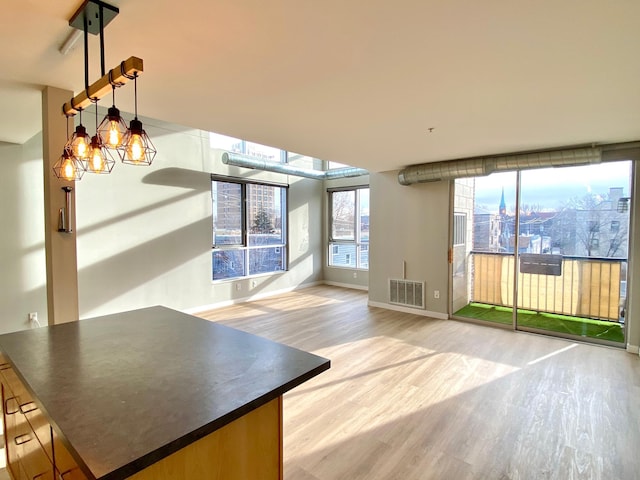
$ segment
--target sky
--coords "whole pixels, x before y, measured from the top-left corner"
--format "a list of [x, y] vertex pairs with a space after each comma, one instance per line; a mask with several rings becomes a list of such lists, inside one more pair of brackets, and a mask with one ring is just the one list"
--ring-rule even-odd
[[[597, 194], [607, 194], [610, 187], [623, 187], [623, 196], [630, 196], [630, 183], [631, 161], [622, 162], [607, 162], [589, 166], [535, 169], [522, 172], [521, 203], [532, 205], [538, 204], [545, 209], [555, 209], [570, 199], [575, 197], [580, 198], [590, 193]], [[485, 206], [492, 212], [497, 213], [502, 190], [504, 188], [507, 210], [511, 211], [515, 203], [515, 194], [516, 172], [502, 172], [483, 177], [477, 177], [475, 186], [476, 200], [476, 205]]]

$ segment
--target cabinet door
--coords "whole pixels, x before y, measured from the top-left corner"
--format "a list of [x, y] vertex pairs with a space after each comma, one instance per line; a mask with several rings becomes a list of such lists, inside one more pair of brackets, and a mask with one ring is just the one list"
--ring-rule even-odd
[[5, 446], [7, 461], [7, 466], [11, 472], [13, 478], [18, 479], [23, 478], [20, 471], [19, 459], [16, 445], [14, 444], [14, 440], [18, 434], [16, 416], [19, 411], [19, 407], [18, 402], [6, 385], [2, 382], [3, 411], [4, 417], [4, 424]]
[[78, 465], [65, 446], [56, 432], [52, 430], [53, 443], [54, 449], [54, 462], [55, 468], [61, 480], [87, 480], [87, 478]]
[[51, 428], [48, 420], [42, 412], [33, 401], [25, 403], [21, 403], [20, 408], [21, 411], [25, 416], [36, 436], [38, 441], [44, 450], [51, 464], [54, 462], [51, 437]]
[[[15, 479], [24, 478], [28, 480], [54, 480], [54, 471], [52, 457], [51, 430], [47, 421], [13, 370], [5, 364], [0, 369], [2, 384], [7, 462]], [[37, 429], [38, 435], [33, 427]]]
[[33, 400], [32, 396], [26, 389], [12, 368], [5, 368], [0, 371], [2, 375], [17, 399], [19, 403], [20, 412], [25, 416], [31, 427], [36, 435], [38, 441], [44, 449], [51, 463], [53, 463], [53, 455], [51, 441], [50, 424], [40, 409]]
[[29, 479], [38, 480], [54, 480], [54, 471], [53, 466], [37, 439], [33, 431], [30, 428], [24, 438], [24, 442], [21, 444], [20, 457], [20, 462], [26, 472]]

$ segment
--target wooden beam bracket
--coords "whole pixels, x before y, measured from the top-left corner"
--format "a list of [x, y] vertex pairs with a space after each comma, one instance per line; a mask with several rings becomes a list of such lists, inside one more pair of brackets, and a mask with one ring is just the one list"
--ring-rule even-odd
[[112, 91], [112, 85], [120, 86], [125, 84], [130, 79], [132, 79], [143, 72], [143, 60], [137, 57], [132, 56], [110, 71], [83, 91], [62, 106], [62, 113], [66, 116], [73, 116], [85, 109], [94, 101], [102, 98]]

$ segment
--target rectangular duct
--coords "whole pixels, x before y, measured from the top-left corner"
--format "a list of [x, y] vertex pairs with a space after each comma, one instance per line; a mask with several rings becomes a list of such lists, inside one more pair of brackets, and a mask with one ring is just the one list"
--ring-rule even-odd
[[389, 303], [414, 308], [425, 308], [424, 294], [425, 290], [425, 282], [413, 281], [401, 279], [389, 279]]

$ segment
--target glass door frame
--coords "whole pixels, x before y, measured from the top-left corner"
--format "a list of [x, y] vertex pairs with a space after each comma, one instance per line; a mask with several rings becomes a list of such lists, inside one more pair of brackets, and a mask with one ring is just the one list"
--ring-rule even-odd
[[629, 340], [628, 336], [629, 332], [628, 310], [630, 277], [634, 240], [633, 236], [635, 192], [636, 164], [634, 158], [618, 158], [619, 161], [629, 160], [631, 162], [629, 188], [630, 202], [628, 233], [627, 266], [623, 279], [626, 283], [626, 290], [621, 308], [623, 309], [625, 321], [622, 329], [624, 337], [623, 342], [618, 342], [568, 333], [554, 331], [536, 327], [519, 325], [518, 321], [520, 257], [521, 254], [519, 250], [520, 242], [521, 192], [522, 184], [521, 179], [523, 170], [516, 170], [515, 199], [516, 203], [515, 214], [515, 224], [513, 274], [513, 294], [512, 321], [511, 325], [504, 323], [498, 323], [454, 315], [454, 283], [453, 279], [455, 258], [453, 240], [454, 235], [453, 228], [453, 220], [455, 211], [456, 180], [450, 180], [450, 188], [449, 277], [449, 304], [450, 318], [500, 328], [552, 336], [582, 342], [623, 348], [627, 346]]

